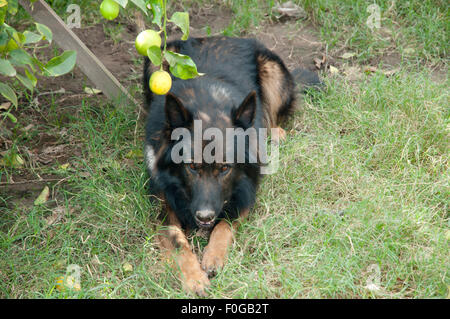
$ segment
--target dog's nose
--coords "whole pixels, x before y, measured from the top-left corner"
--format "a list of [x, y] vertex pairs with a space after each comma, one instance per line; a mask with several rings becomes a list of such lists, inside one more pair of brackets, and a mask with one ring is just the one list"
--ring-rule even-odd
[[206, 224], [210, 223], [214, 220], [215, 216], [215, 215], [214, 211], [210, 210], [199, 210], [197, 211], [196, 212], [196, 217], [199, 222]]

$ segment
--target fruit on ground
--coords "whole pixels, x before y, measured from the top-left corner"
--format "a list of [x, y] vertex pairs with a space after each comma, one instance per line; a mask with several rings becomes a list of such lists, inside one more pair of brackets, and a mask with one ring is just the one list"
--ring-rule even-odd
[[149, 86], [152, 92], [158, 95], [163, 95], [169, 92], [170, 89], [172, 84], [172, 80], [170, 75], [168, 72], [159, 70], [161, 71], [155, 71], [151, 76], [149, 82]]
[[119, 6], [115, 1], [111, 0], [105, 0], [101, 3], [100, 7], [100, 11], [103, 17], [108, 20], [112, 20], [116, 18], [118, 16], [119, 12]]
[[147, 52], [148, 48], [152, 46], [156, 46], [160, 47], [162, 42], [160, 35], [156, 31], [147, 29], [143, 31], [136, 37], [135, 44], [136, 49], [138, 53], [144, 56], [147, 56]]

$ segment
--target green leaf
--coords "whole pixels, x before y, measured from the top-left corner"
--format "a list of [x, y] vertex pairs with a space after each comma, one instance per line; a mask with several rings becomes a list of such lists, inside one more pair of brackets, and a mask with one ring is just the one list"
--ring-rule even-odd
[[10, 53], [11, 62], [16, 65], [19, 66], [28, 65], [32, 68], [33, 72], [34, 70], [33, 58], [23, 49], [15, 49], [17, 50], [12, 50]]
[[46, 73], [51, 76], [59, 76], [67, 73], [71, 71], [74, 67], [76, 63], [76, 51], [66, 51], [59, 56], [53, 58], [45, 65]]
[[53, 38], [52, 32], [48, 27], [44, 25], [39, 23], [35, 23], [38, 32], [43, 35], [43, 40], [47, 40], [50, 44], [52, 41], [52, 36]]
[[173, 23], [179, 27], [182, 31], [183, 32], [183, 36], [180, 40], [187, 40], [189, 36], [189, 14], [186, 12], [175, 12], [172, 16], [169, 21]]
[[147, 15], [148, 15], [145, 1], [141, 0], [131, 0], [132, 4], [133, 3], [139, 8]]
[[162, 25], [162, 21], [163, 13], [162, 6], [163, 8], [162, 0], [150, 0], [149, 3], [151, 6], [153, 17], [152, 23], [154, 23], [158, 25], [160, 28]]
[[27, 77], [31, 82], [34, 88], [35, 87], [36, 87], [37, 82], [37, 78], [33, 75], [35, 74], [29, 72], [28, 69], [25, 68], [25, 73]]
[[22, 46], [25, 41], [25, 37], [23, 33], [17, 32], [15, 31], [12, 36], [12, 37], [16, 43], [20, 46]]
[[147, 53], [148, 56], [152, 63], [153, 64], [156, 66], [160, 66], [162, 62], [162, 58], [161, 49], [159, 46], [152, 46], [148, 48]]
[[13, 34], [13, 33], [17, 32], [14, 28], [10, 26], [5, 23], [1, 26], [4, 27], [5, 31], [8, 32], [8, 33], [11, 37]]
[[[40, 71], [45, 72], [45, 65], [35, 57], [32, 57], [32, 58], [34, 65], [38, 67]], [[32, 68], [32, 71], [35, 72], [34, 68]]]
[[[8, 112], [8, 113], [5, 114], [10, 120], [12, 123], [17, 123], [17, 118], [12, 114]], [[17, 160], [16, 162], [18, 162]]]
[[0, 34], [0, 46], [6, 45], [7, 44], [9, 40], [9, 36], [7, 32], [5, 31], [7, 30], [2, 30], [2, 32]]
[[18, 9], [18, 1], [16, 0], [9, 0], [7, 1], [8, 3], [8, 12], [13, 15], [15, 15], [17, 13]]
[[20, 74], [16, 74], [16, 78], [29, 90], [32, 92], [34, 88], [34, 86], [31, 80], [28, 78]]
[[6, 15], [8, 6], [7, 5], [5, 6], [0, 7], [0, 25], [3, 25], [5, 20]]
[[8, 84], [2, 83], [0, 81], [0, 92], [4, 97], [10, 101], [17, 107], [18, 103], [17, 96], [12, 88], [7, 85]]
[[126, 8], [128, 1], [129, 0], [112, 0], [117, 3], [124, 8]]
[[16, 75], [16, 71], [12, 64], [11, 65], [10, 61], [3, 59], [0, 58], [0, 73], [7, 76], [12, 77]]
[[170, 66], [170, 70], [173, 75], [179, 78], [184, 80], [194, 78], [198, 76], [203, 75], [202, 73], [198, 73], [196, 66], [192, 59], [188, 56], [177, 53], [169, 51], [164, 52], [164, 56], [168, 62]]
[[24, 45], [25, 44], [33, 44], [38, 42], [44, 37], [40, 34], [38, 34], [27, 30], [23, 33], [25, 37]]

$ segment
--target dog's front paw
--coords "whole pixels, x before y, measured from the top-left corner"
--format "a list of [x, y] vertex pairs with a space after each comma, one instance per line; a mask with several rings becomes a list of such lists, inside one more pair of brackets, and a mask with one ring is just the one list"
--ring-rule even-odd
[[210, 278], [216, 275], [219, 270], [223, 268], [224, 264], [225, 255], [226, 251], [222, 251], [219, 249], [214, 249], [208, 245], [205, 249], [205, 251], [202, 260], [201, 266], [208, 276]]
[[183, 279], [183, 288], [187, 291], [197, 294], [199, 296], [206, 297], [207, 295], [205, 290], [209, 287], [210, 283], [210, 282], [206, 273], [201, 270], [198, 271], [189, 273], [190, 274], [185, 274], [185, 276]]

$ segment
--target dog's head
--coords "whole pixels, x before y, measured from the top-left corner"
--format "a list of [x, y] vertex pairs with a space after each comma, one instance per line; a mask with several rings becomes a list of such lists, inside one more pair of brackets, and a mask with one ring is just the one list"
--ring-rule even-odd
[[[249, 142], [252, 137], [244, 137], [244, 143], [237, 143], [239, 137], [235, 135], [234, 129], [241, 129], [241, 131], [251, 128], [254, 122], [257, 104], [256, 92], [251, 92], [240, 104], [219, 110], [210, 107], [208, 114], [202, 112], [197, 109], [184, 105], [181, 99], [172, 94], [167, 94], [165, 104], [166, 126], [166, 140], [170, 140], [165, 157], [166, 162], [170, 162], [170, 176], [176, 180], [178, 196], [185, 198], [183, 210], [186, 217], [202, 228], [212, 228], [222, 211], [227, 213], [227, 205], [233, 207], [233, 193], [237, 191], [245, 192], [246, 190], [236, 190], [236, 185], [249, 174]], [[176, 206], [181, 206], [180, 202]], [[232, 154], [228, 153], [232, 150]]]

